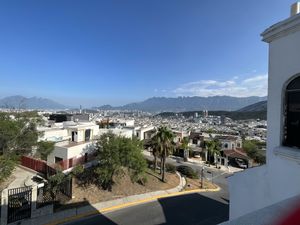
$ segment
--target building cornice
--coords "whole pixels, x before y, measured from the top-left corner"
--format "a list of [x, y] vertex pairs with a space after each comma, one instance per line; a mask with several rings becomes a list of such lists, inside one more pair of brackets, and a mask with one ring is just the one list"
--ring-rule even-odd
[[264, 31], [261, 35], [263, 38], [262, 40], [265, 42], [269, 43], [275, 40], [288, 35], [295, 32], [300, 31], [300, 14], [297, 14], [287, 19], [275, 24]]

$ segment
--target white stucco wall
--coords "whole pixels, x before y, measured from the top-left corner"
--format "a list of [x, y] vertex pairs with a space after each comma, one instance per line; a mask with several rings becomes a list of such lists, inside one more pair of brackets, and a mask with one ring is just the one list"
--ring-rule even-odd
[[80, 157], [84, 155], [85, 153], [89, 153], [93, 152], [95, 148], [95, 144], [92, 142], [88, 142], [86, 143], [80, 144], [70, 147], [55, 146], [55, 148], [53, 152], [47, 157], [47, 163], [52, 164], [56, 163], [55, 162], [55, 157], [58, 157], [63, 159], [64, 160], [69, 159], [75, 157]]
[[[294, 196], [300, 194], [300, 181], [299, 177], [300, 167], [300, 149], [293, 149], [281, 146], [282, 139], [283, 115], [283, 110], [284, 89], [288, 81], [300, 72], [300, 31], [298, 31], [272, 41], [269, 47], [269, 65], [268, 98], [268, 111], [267, 156], [267, 165], [247, 170], [245, 172], [236, 174], [229, 178], [230, 204], [230, 219], [236, 218], [245, 214]], [[284, 156], [287, 152], [291, 152], [289, 157]]]
[[90, 153], [95, 149], [95, 145], [91, 142], [90, 143], [86, 143], [72, 147], [68, 148], [67, 158], [69, 159], [74, 157], [78, 157], [82, 156], [86, 153]]
[[114, 134], [122, 136], [128, 138], [132, 138], [133, 134], [133, 130], [131, 129], [121, 129], [115, 128], [113, 129], [99, 129], [99, 136], [101, 136], [101, 135], [106, 133], [111, 132]]
[[58, 157], [63, 159], [64, 160], [68, 158], [68, 151], [63, 147], [55, 146], [54, 150], [53, 151], [47, 158], [47, 163], [50, 164], [54, 164], [55, 162], [55, 157]]
[[38, 139], [41, 140], [48, 140], [52, 141], [59, 140], [59, 139], [63, 140], [68, 137], [68, 133], [67, 130], [63, 129], [51, 129], [51, 128], [47, 130], [43, 130], [43, 136]]

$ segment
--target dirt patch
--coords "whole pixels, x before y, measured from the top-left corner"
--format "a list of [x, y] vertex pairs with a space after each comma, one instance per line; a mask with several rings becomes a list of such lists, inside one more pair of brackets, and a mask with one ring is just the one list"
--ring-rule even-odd
[[[201, 181], [200, 179], [196, 179], [186, 178], [186, 180], [187, 182], [185, 187], [184, 190], [188, 190], [201, 189]], [[218, 187], [207, 180], [205, 179], [204, 179], [203, 182], [203, 189], [215, 189]]]
[[179, 185], [180, 181], [179, 177], [175, 174], [170, 173], [166, 173], [166, 182], [162, 182], [160, 179], [160, 175], [149, 171], [147, 174], [147, 181], [145, 185], [137, 184], [139, 183], [133, 183], [130, 178], [128, 174], [123, 174], [116, 179], [111, 191], [104, 190], [100, 188], [94, 184], [90, 184], [85, 186], [79, 185], [74, 178], [73, 185], [73, 199], [65, 203], [67, 204], [72, 204], [80, 202], [88, 202], [91, 204], [104, 201], [112, 200], [128, 196], [161, 190], [165, 190], [173, 188]]

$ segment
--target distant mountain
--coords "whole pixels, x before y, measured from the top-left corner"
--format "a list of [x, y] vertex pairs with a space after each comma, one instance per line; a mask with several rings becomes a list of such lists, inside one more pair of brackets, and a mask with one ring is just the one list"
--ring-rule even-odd
[[263, 111], [267, 111], [267, 101], [265, 100], [266, 101], [262, 101], [249, 105], [238, 110], [236, 111], [241, 112], [254, 112]]
[[0, 99], [0, 108], [4, 108], [27, 109], [64, 109], [68, 107], [49, 99], [43, 98], [34, 97], [28, 98], [18, 95], [14, 96], [11, 96]]
[[175, 98], [157, 97], [150, 98], [146, 100], [141, 102], [133, 103], [118, 107], [104, 106], [97, 108], [102, 110], [109, 109], [134, 110], [138, 110], [152, 112], [181, 112], [186, 111], [207, 110], [211, 110], [215, 111], [220, 110], [230, 111], [234, 111], [246, 106], [256, 103], [260, 101], [266, 100], [266, 97], [258, 97], [254, 96], [250, 97], [241, 97], [219, 96], [215, 96], [211, 97], [179, 97]]
[[110, 105], [102, 105], [104, 106], [96, 107], [92, 107], [92, 109], [96, 109], [107, 110], [112, 110], [118, 107], [114, 107]]

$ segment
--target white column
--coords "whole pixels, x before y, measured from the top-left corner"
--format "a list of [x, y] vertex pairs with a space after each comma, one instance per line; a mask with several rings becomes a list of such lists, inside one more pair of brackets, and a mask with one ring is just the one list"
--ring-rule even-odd
[[1, 194], [1, 219], [0, 224], [3, 225], [7, 225], [8, 208], [8, 189], [4, 189]]

